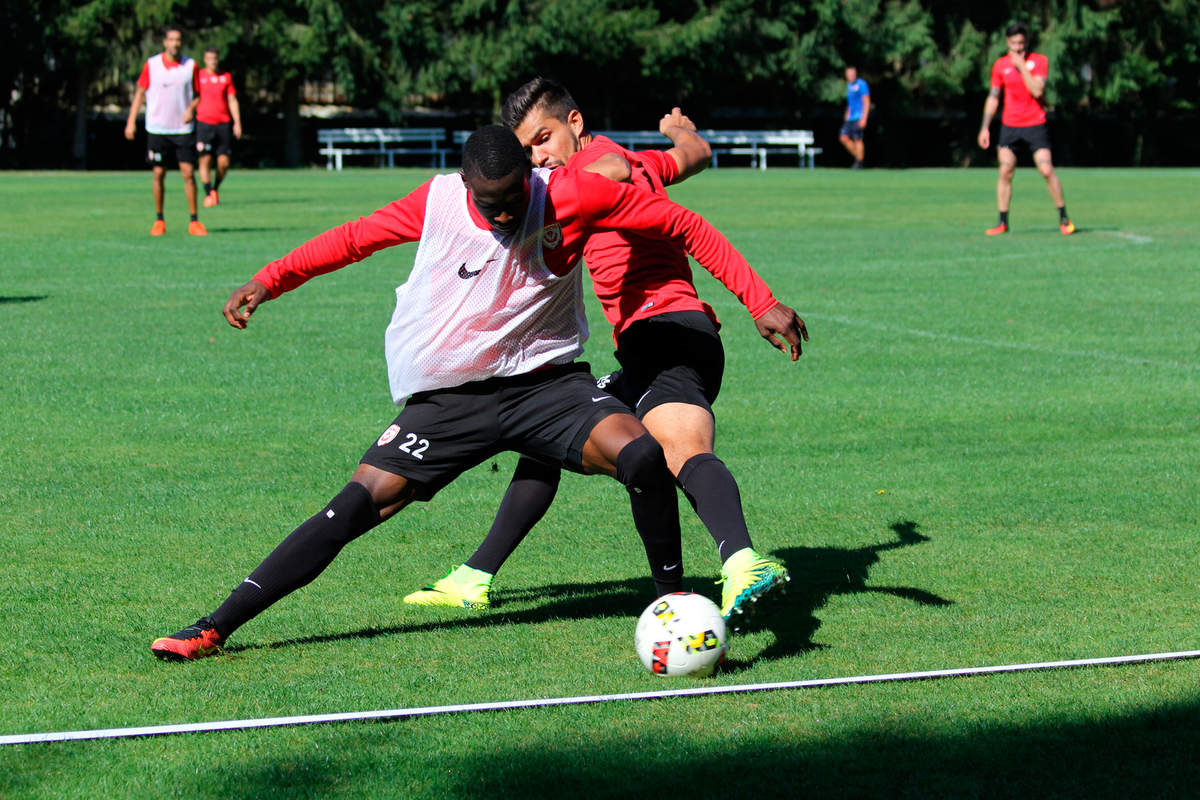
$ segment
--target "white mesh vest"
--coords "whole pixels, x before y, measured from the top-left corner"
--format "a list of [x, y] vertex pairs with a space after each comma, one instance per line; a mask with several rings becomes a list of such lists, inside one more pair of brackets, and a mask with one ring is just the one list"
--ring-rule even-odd
[[546, 365], [569, 363], [581, 354], [588, 334], [579, 264], [561, 278], [546, 269], [541, 248], [561, 245], [560, 229], [543, 230], [547, 169], [533, 169], [530, 181], [530, 202], [520, 229], [508, 237], [476, 227], [468, 209], [469, 197], [459, 174], [434, 177], [427, 199], [423, 229], [410, 278], [396, 289], [397, 303], [385, 342], [391, 394], [398, 405], [415, 392], [451, 387], [492, 377], [520, 375]]
[[161, 53], [148, 59], [150, 88], [146, 90], [146, 130], [150, 133], [167, 135], [192, 133], [193, 127], [191, 122], [183, 123], [183, 116], [193, 99], [193, 80], [196, 64], [192, 59], [183, 56], [179, 66], [169, 69], [164, 66]]

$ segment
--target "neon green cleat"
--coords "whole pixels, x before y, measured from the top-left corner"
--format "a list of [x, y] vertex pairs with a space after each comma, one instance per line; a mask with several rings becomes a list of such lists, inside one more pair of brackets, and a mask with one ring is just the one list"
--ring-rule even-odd
[[752, 548], [746, 548], [730, 556], [722, 567], [722, 578], [718, 583], [723, 583], [721, 611], [724, 618], [731, 623], [734, 630], [738, 630], [763, 596], [776, 589], [783, 590], [790, 579], [788, 572], [781, 562], [761, 555]]
[[444, 577], [432, 585], [403, 597], [403, 603], [414, 605], [445, 607], [461, 607], [473, 609], [485, 609], [490, 607], [489, 591], [494, 575], [461, 564], [452, 570]]

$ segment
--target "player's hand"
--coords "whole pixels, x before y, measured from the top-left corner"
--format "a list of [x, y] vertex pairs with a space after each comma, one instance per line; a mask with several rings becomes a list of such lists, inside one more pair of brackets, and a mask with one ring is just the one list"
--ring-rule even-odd
[[193, 112], [191, 108], [189, 108], [183, 113], [183, 117], [182, 119], [183, 123], [188, 123], [192, 121]]
[[977, 142], [980, 148], [986, 150], [990, 147], [990, 131], [986, 128], [980, 130], [977, 138]]
[[234, 137], [240, 140], [242, 137], [242, 128], [239, 122], [233, 125], [233, 131]]
[[[797, 361], [802, 352], [801, 341], [808, 342], [809, 338], [804, 322], [793, 309], [780, 302], [754, 322], [761, 336], [777, 349], [785, 353], [790, 351], [791, 361]], [[786, 341], [786, 345], [779, 337]]]
[[670, 132], [673, 129], [681, 129], [693, 132], [698, 130], [694, 123], [685, 115], [684, 115], [679, 107], [674, 107], [669, 113], [664, 115], [660, 121], [659, 130], [665, 136], [672, 138]]
[[136, 127], [135, 123], [131, 122], [126, 125], [124, 132], [124, 135], [126, 139], [131, 141], [134, 140], [136, 132]]
[[858, 122], [858, 128], [865, 130], [867, 123], [867, 118], [861, 118]]
[[266, 287], [256, 281], [252, 280], [233, 292], [224, 306], [223, 313], [230, 325], [238, 329], [245, 329], [251, 316], [260, 304], [271, 299], [271, 293]]

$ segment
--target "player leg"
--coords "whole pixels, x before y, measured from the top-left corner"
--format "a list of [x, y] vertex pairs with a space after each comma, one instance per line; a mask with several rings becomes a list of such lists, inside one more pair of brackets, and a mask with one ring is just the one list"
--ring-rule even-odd
[[521, 457], [488, 534], [472, 556], [464, 564], [454, 568], [445, 576], [434, 583], [404, 597], [405, 604], [446, 607], [487, 608], [491, 605], [490, 593], [492, 581], [499, 570], [536, 524], [544, 517], [555, 497], [561, 476], [561, 469], [527, 457]]
[[156, 219], [151, 232], [151, 236], [159, 236], [165, 233], [164, 209], [165, 181], [166, 167], [156, 163], [152, 169], [152, 180], [153, 192], [156, 214]]
[[150, 647], [156, 656], [172, 660], [188, 660], [213, 654], [234, 631], [284, 597], [311, 582], [328, 566], [346, 545], [393, 515], [415, 498], [415, 487], [406, 478], [366, 465], [360, 465], [347, 485], [317, 513], [299, 526], [268, 555], [214, 612], [174, 635], [157, 639]]
[[1075, 229], [1067, 214], [1063, 190], [1060, 180], [1054, 168], [1051, 150], [1047, 147], [1041, 147], [1034, 152], [1034, 160], [1039, 172], [1045, 180], [1050, 195], [1059, 213], [1060, 232], [1066, 236], [1074, 233]]
[[1017, 162], [1016, 153], [1008, 146], [998, 146], [997, 151], [999, 164], [996, 194], [999, 217], [998, 225], [986, 231], [988, 236], [1008, 233], [1008, 217], [1012, 193], [1012, 182]]
[[622, 483], [629, 493], [633, 519], [646, 551], [658, 596], [683, 589], [682, 549], [674, 481], [667, 467], [662, 448], [635, 416], [628, 413], [612, 413], [592, 428], [582, 449], [582, 465], [585, 472], [607, 474]]

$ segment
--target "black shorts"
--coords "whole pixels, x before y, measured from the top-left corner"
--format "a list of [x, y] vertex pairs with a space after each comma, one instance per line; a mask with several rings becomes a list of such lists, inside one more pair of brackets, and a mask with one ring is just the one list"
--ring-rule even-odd
[[413, 394], [394, 421], [364, 455], [360, 462], [406, 478], [417, 486], [417, 500], [427, 500], [468, 469], [501, 452], [514, 451], [546, 463], [582, 473], [582, 449], [596, 423], [614, 413], [629, 413], [628, 408], [611, 394], [598, 389], [586, 363], [575, 363], [517, 376], [474, 381], [457, 387]]
[[231, 155], [233, 138], [232, 122], [213, 124], [196, 121], [196, 149], [198, 154], [203, 155], [211, 154], [218, 155]]
[[1050, 149], [1051, 145], [1047, 129], [1044, 123], [1035, 126], [1017, 127], [1001, 126], [998, 142], [998, 147], [1013, 149], [1015, 144], [1023, 142], [1027, 145], [1031, 154], [1040, 149]]
[[841, 128], [840, 135], [845, 136], [855, 141], [863, 139], [864, 129], [859, 126], [859, 120], [845, 120]]
[[185, 163], [196, 164], [195, 137], [193, 133], [181, 134], [163, 134], [147, 133], [147, 164], [153, 167], [167, 167]]
[[724, 365], [723, 347], [716, 326], [707, 315], [699, 311], [666, 312], [634, 322], [618, 336], [616, 356], [622, 368], [602, 379], [596, 384], [625, 402], [639, 419], [658, 405], [675, 402], [698, 406], [709, 411], [720, 390]]

